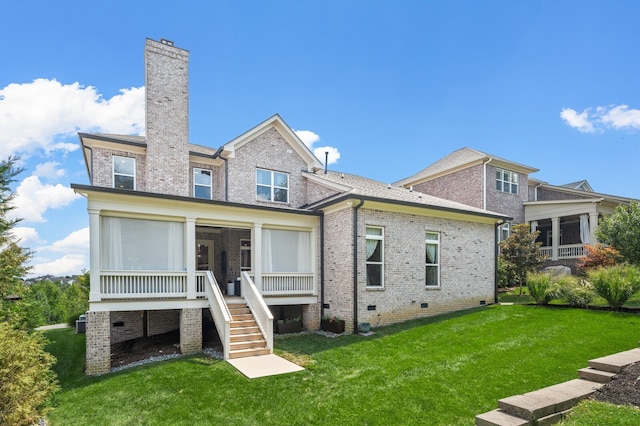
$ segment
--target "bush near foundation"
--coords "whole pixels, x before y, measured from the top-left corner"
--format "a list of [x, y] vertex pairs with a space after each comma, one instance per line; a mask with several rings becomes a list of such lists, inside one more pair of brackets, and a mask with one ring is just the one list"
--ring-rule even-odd
[[567, 304], [573, 307], [583, 308], [587, 308], [590, 303], [592, 302], [596, 295], [594, 288], [589, 282], [572, 276], [567, 276], [559, 279], [558, 283], [558, 297], [567, 302]]
[[544, 273], [528, 273], [526, 282], [529, 293], [538, 305], [545, 305], [557, 297], [558, 288], [550, 274]]
[[586, 272], [587, 279], [593, 286], [598, 295], [605, 299], [611, 308], [615, 310], [620, 309], [629, 298], [640, 289], [640, 270], [634, 266], [621, 264], [609, 267], [602, 267], [591, 269]]
[[29, 425], [34, 424], [47, 413], [45, 404], [48, 399], [57, 388], [57, 379], [51, 368], [55, 362], [55, 358], [44, 350], [44, 339], [38, 334], [15, 329], [9, 324], [5, 322], [0, 322], [0, 425]]

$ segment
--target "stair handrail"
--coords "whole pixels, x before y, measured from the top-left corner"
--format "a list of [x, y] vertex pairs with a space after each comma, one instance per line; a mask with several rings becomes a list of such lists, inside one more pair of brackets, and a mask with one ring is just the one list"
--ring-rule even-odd
[[242, 271], [241, 288], [241, 293], [245, 299], [250, 309], [253, 314], [257, 324], [265, 338], [267, 347], [272, 354], [273, 352], [273, 316], [261, 295], [247, 271]]
[[230, 333], [231, 315], [215, 277], [211, 271], [206, 271], [205, 275], [207, 279], [208, 285], [205, 285], [205, 292], [209, 301], [209, 308], [223, 347], [223, 355], [225, 360], [229, 360], [230, 344], [231, 340]]

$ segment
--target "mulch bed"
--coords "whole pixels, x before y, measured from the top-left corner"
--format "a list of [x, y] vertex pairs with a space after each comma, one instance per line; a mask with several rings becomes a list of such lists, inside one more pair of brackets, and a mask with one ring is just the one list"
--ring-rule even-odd
[[640, 363], [635, 363], [626, 367], [604, 386], [592, 394], [591, 399], [598, 401], [610, 403], [618, 405], [630, 405], [640, 408]]

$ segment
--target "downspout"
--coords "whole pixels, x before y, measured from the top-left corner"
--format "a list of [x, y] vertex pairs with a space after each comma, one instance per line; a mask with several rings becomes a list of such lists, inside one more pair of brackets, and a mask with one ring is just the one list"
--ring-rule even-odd
[[501, 225], [505, 223], [504, 221], [498, 222], [494, 225], [494, 240], [495, 240], [494, 244], [495, 250], [494, 248], [495, 253], [494, 260], [494, 303], [497, 304], [498, 302], [498, 266], [499, 248], [499, 244], [498, 229]]
[[487, 208], [487, 164], [491, 162], [494, 159], [490, 157], [487, 161], [483, 163], [483, 209], [486, 210]]
[[324, 318], [325, 290], [324, 280], [325, 274], [325, 264], [324, 241], [324, 211], [320, 217], [320, 262], [321, 266], [320, 289], [321, 314], [320, 319]]
[[224, 149], [224, 145], [223, 145], [213, 154], [212, 159], [221, 158], [225, 163], [225, 201], [228, 201], [228, 158], [222, 157], [222, 153]]
[[358, 334], [358, 308], [357, 299], [358, 293], [357, 289], [358, 261], [358, 211], [364, 203], [364, 199], [361, 199], [358, 205], [356, 205], [353, 209], [353, 281], [353, 334]]
[[538, 188], [542, 186], [543, 184], [541, 183], [534, 187], [534, 201], [538, 201]]

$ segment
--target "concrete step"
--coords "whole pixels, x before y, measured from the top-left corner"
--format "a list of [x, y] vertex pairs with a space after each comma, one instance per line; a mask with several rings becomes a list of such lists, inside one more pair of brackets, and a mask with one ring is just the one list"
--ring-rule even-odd
[[475, 424], [478, 426], [525, 426], [531, 423], [529, 421], [506, 413], [501, 410], [497, 409], [476, 416], [476, 420]]
[[245, 349], [230, 351], [229, 358], [233, 359], [246, 357], [253, 356], [266, 355], [270, 354], [269, 349], [265, 348], [260, 349]]
[[588, 362], [589, 367], [596, 369], [613, 373], [619, 373], [626, 366], [634, 363], [640, 361], [640, 348], [636, 348], [630, 350], [599, 358], [593, 359]]
[[571, 409], [560, 412], [556, 413], [555, 413], [537, 420], [536, 425], [539, 426], [550, 426], [556, 424], [566, 417], [571, 410]]
[[499, 408], [508, 414], [530, 421], [534, 421], [558, 413], [568, 410], [577, 404], [580, 400], [584, 399], [590, 395], [596, 390], [603, 386], [603, 384], [581, 379], [576, 379], [562, 383], [521, 395], [517, 395], [499, 400], [498, 404]]
[[247, 333], [245, 334], [239, 334], [231, 335], [230, 338], [231, 343], [245, 341], [264, 340], [262, 334], [260, 333]]
[[606, 383], [610, 381], [614, 376], [615, 378], [616, 373], [609, 372], [589, 367], [583, 368], [578, 371], [579, 378], [599, 383]]

